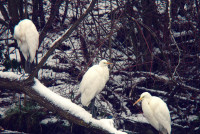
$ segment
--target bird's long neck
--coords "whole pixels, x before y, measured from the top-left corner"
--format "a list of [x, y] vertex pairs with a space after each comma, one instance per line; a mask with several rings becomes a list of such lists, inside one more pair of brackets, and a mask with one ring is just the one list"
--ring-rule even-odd
[[149, 103], [152, 97], [153, 96], [149, 96], [145, 98], [146, 99], [142, 101], [147, 101]]
[[[151, 98], [152, 97], [147, 97], [149, 98], [144, 98], [146, 99], [142, 100], [142, 108], [144, 113], [150, 113], [147, 111], [151, 110], [149, 106], [149, 105]], [[146, 111], [148, 112], [145, 112]]]

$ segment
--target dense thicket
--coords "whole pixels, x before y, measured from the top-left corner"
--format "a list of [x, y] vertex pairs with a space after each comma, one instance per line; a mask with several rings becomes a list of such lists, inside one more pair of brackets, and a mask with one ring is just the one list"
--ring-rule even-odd
[[[184, 133], [197, 133], [200, 131], [199, 127], [200, 109], [200, 83], [200, 73], [200, 29], [200, 0], [195, 0], [191, 1], [185, 0], [172, 0], [171, 8], [168, 8], [168, 0], [139, 0], [135, 1], [129, 0], [124, 1], [114, 0], [99, 0], [94, 9], [84, 20], [78, 27], [53, 53], [39, 72], [38, 78], [46, 85], [67, 98], [71, 98], [75, 103], [79, 104], [81, 100], [77, 96], [78, 85], [84, 73], [88, 67], [102, 59], [106, 59], [114, 64], [110, 68], [110, 78], [103, 92], [98, 97], [97, 105], [100, 117], [106, 117], [111, 115], [115, 119], [117, 127], [132, 131], [139, 131], [138, 126], [145, 129], [146, 125], [138, 125], [135, 121], [134, 114], [141, 113], [141, 108], [137, 106], [133, 107], [132, 104], [139, 96], [143, 92], [147, 91], [154, 95], [159, 96], [167, 102], [172, 118], [172, 133], [178, 133], [177, 131]], [[0, 3], [0, 64], [2, 70], [7, 71], [21, 72], [20, 64], [15, 60], [19, 55], [16, 56], [18, 50], [17, 46], [12, 37], [14, 26], [21, 20], [25, 18], [31, 19], [37, 27], [40, 33], [40, 47], [38, 53], [38, 60], [39, 62], [51, 46], [53, 41], [59, 37], [63, 33], [83, 14], [89, 4], [90, 0], [67, 0], [63, 1], [59, 0], [40, 1], [34, 0], [17, 0], [14, 2], [11, 0], [1, 0]], [[171, 17], [169, 19], [169, 9], [171, 13]], [[22, 58], [22, 66], [24, 59]]]

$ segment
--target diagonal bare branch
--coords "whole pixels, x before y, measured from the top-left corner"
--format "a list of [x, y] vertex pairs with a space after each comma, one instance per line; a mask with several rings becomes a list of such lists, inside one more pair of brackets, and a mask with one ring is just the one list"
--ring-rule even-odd
[[[34, 80], [26, 82], [28, 81], [25, 81], [16, 79], [12, 79], [3, 77], [0, 77], [0, 90], [8, 89], [9, 90], [17, 92], [22, 92], [29, 96], [30, 97], [42, 106], [55, 113], [61, 117], [69, 121], [78, 125], [86, 127], [90, 131], [94, 134], [109, 134], [110, 132], [106, 129], [100, 126], [97, 126], [89, 121], [90, 122], [88, 122], [83, 119], [82, 119], [76, 115], [75, 115], [68, 110], [64, 110], [61, 106], [55, 104], [53, 100], [48, 99], [44, 96], [43, 96], [37, 91], [33, 88], [33, 84], [34, 85], [36, 81]], [[99, 120], [93, 119], [94, 120], [97, 122], [99, 122]], [[64, 103], [66, 102], [61, 102]]]
[[39, 70], [47, 60], [49, 57], [58, 46], [71, 35], [71, 34], [84, 19], [91, 10], [92, 12], [93, 7], [94, 9], [95, 3], [98, 1], [96, 0], [92, 0], [92, 3], [91, 1], [90, 5], [83, 15], [81, 15], [75, 23], [64, 33], [61, 37], [54, 41], [52, 46], [42, 59], [40, 62], [33, 71], [29, 77], [28, 80], [30, 80], [34, 78], [38, 72]]

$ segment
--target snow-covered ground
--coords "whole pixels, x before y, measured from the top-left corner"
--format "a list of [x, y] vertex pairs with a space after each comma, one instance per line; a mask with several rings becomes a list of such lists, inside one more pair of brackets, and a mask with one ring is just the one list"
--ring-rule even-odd
[[[74, 32], [70, 38], [63, 42], [63, 45], [70, 47], [69, 50], [56, 49], [54, 53], [49, 58], [45, 64], [46, 68], [40, 70], [37, 82], [34, 88], [39, 92], [47, 97], [55, 103], [63, 108], [70, 109], [72, 113], [86, 121], [90, 121], [98, 125], [107, 124], [101, 127], [108, 129], [112, 132], [116, 132], [120, 125], [115, 122], [119, 121], [127, 120], [133, 123], [139, 122], [148, 123], [141, 112], [141, 109], [137, 109], [129, 105], [136, 99], [141, 92], [147, 91], [153, 93], [167, 102], [169, 93], [176, 89], [174, 86], [168, 88], [167, 84], [171, 80], [167, 72], [147, 72], [141, 71], [133, 72], [131, 69], [141, 65], [135, 65], [138, 56], [133, 51], [133, 46], [127, 46], [125, 47], [116, 40], [117, 32], [121, 26], [126, 25], [126, 23], [115, 19], [114, 27], [116, 30], [111, 38], [113, 45], [118, 47], [121, 49], [112, 48], [111, 50], [104, 46], [104, 45], [108, 44], [107, 36], [110, 32], [111, 22], [108, 18], [111, 5], [109, 1], [99, 1], [98, 10], [94, 11], [95, 23], [91, 25], [93, 18], [90, 16], [83, 21], [89, 24], [85, 27], [81, 24], [76, 33]], [[70, 99], [76, 97], [81, 77], [90, 65], [97, 63], [103, 58], [110, 59], [110, 57], [114, 61], [114, 65], [110, 67], [110, 73], [111, 75], [108, 83], [101, 95], [97, 96], [97, 100], [96, 105], [99, 111], [107, 114], [98, 117], [99, 120], [93, 120], [88, 112], [81, 108], [80, 101], [76, 100], [74, 105]], [[189, 90], [185, 93], [174, 95], [174, 98], [178, 101], [169, 106], [172, 117], [173, 126], [179, 126], [183, 128], [188, 128], [191, 122], [198, 119], [198, 115], [187, 115], [187, 106], [180, 107], [179, 101], [184, 101], [185, 104], [190, 103], [192, 107], [191, 109], [198, 109], [199, 103], [200, 95], [196, 95], [194, 99], [192, 98], [194, 94]], [[61, 36], [67, 29], [58, 27], [60, 25], [52, 25], [57, 31], [52, 31], [47, 34], [39, 50], [38, 57], [38, 61], [40, 61], [51, 46], [53, 42]], [[81, 43], [79, 39], [77, 39], [77, 34], [88, 38], [85, 43], [92, 44], [88, 48], [89, 54], [91, 58], [89, 63], [86, 63], [83, 55]], [[16, 72], [16, 74], [10, 74], [11, 70], [8, 71], [10, 72], [0, 73], [0, 77], [7, 78], [18, 79], [22, 80], [26, 78]], [[13, 48], [9, 48], [10, 58], [20, 61], [20, 58], [18, 50]], [[74, 7], [70, 3], [69, 7], [68, 17], [65, 22], [70, 28], [70, 17], [72, 17], [75, 11]], [[166, 4], [163, 0], [156, 3], [159, 7], [158, 12], [161, 14], [166, 12]], [[190, 29], [186, 31], [173, 31], [174, 37], [178, 37], [181, 35], [188, 35], [193, 33]], [[41, 85], [39, 81], [44, 79], [53, 81], [51, 85], [47, 87]], [[162, 54], [160, 48], [154, 47], [152, 52], [155, 56]], [[173, 22], [184, 22], [188, 21], [186, 17], [179, 15], [177, 21]], [[156, 83], [157, 78], [164, 82], [149, 86], [149, 78], [153, 78], [152, 83]], [[184, 86], [194, 91], [198, 91], [198, 89], [186, 82]], [[0, 110], [1, 116], [9, 108], [7, 107], [1, 107]], [[44, 8], [46, 11], [50, 11], [50, 4], [48, 1]], [[114, 122], [111, 120], [105, 120], [108, 112], [113, 118]], [[115, 9], [117, 5], [125, 1], [121, 1], [117, 4], [115, 0], [112, 4], [112, 8]], [[101, 39], [97, 38], [99, 36], [96, 31], [95, 27], [101, 27], [99, 31]], [[172, 54], [169, 50], [165, 50], [162, 52], [168, 56]], [[60, 14], [64, 14], [63, 10], [65, 5], [63, 3], [60, 9]], [[185, 77], [175, 76], [176, 80], [180, 78], [185, 82]], [[136, 12], [140, 11], [135, 5], [132, 9]], [[0, 101], [9, 101], [9, 97], [0, 99]], [[60, 101], [65, 101], [70, 104], [68, 105], [60, 103]], [[97, 14], [103, 14], [104, 17], [98, 18]], [[109, 98], [102, 99], [102, 96], [107, 96], [108, 93]], [[80, 114], [77, 110], [81, 110], [85, 115]], [[139, 58], [143, 56], [143, 52], [140, 52]], [[5, 38], [13, 37], [9, 34]], [[0, 70], [4, 70], [4, 67], [0, 66]], [[44, 119], [41, 123], [48, 123]], [[182, 116], [187, 117], [187, 120], [183, 119]], [[194, 42], [196, 40], [191, 39], [190, 42]], [[173, 43], [170, 47], [176, 47]], [[40, 92], [40, 88], [46, 89]], [[176, 55], [177, 51], [171, 52]], [[136, 34], [139, 30], [135, 28]], [[49, 15], [44, 19], [48, 20]], [[196, 66], [190, 69], [195, 70]], [[5, 43], [3, 39], [0, 43]], [[13, 43], [10, 39], [8, 43]], [[58, 72], [58, 68], [63, 71]], [[143, 74], [142, 76], [138, 76], [138, 74]], [[128, 91], [129, 95], [125, 95]], [[138, 43], [139, 47], [142, 44]], [[51, 98], [52, 95], [56, 98]], [[138, 20], [143, 19], [139, 17]], [[187, 79], [193, 79], [193, 77]], [[183, 124], [182, 122], [188, 122]], [[114, 85], [109, 85], [111, 83]], [[104, 127], [109, 126], [109, 128]]]

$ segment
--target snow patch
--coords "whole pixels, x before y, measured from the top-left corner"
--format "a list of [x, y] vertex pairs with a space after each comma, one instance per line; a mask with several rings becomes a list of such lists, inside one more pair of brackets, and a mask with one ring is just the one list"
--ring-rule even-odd
[[20, 74], [16, 74], [12, 72], [4, 72], [0, 71], [0, 78], [6, 78], [12, 80], [23, 79], [27, 76], [22, 77], [23, 75], [22, 74], [18, 75]]
[[41, 121], [40, 124], [44, 124], [53, 123], [57, 122], [59, 120], [55, 117], [51, 117], [53, 118], [47, 118]]

